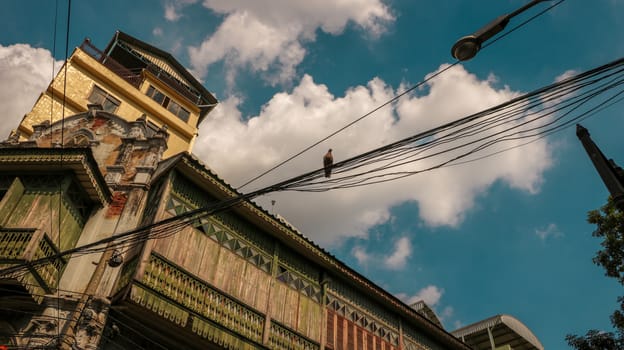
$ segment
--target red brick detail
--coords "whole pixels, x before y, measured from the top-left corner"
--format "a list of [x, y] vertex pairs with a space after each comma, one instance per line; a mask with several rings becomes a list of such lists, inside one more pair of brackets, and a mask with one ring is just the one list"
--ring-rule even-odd
[[126, 193], [122, 192], [115, 192], [112, 197], [111, 204], [110, 202], [106, 215], [107, 219], [108, 218], [120, 215], [123, 210], [128, 198]]
[[94, 130], [107, 123], [108, 121], [107, 119], [99, 117], [96, 117], [93, 122], [91, 129]]
[[326, 348], [329, 349], [334, 349], [334, 345], [335, 321], [335, 314], [332, 310], [328, 309], [327, 312], [327, 331]]

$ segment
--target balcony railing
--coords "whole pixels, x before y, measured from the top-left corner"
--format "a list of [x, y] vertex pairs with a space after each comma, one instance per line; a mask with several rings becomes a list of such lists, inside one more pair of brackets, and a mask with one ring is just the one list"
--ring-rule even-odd
[[143, 81], [142, 72], [142, 68], [137, 68], [137, 70], [132, 70], [127, 68], [112, 58], [107, 56], [97, 48], [91, 44], [90, 40], [87, 37], [79, 47], [85, 52], [102, 64], [117, 75], [138, 89]]
[[16, 282], [28, 291], [37, 303], [41, 303], [45, 294], [53, 293], [58, 284], [60, 276], [66, 264], [64, 258], [53, 258], [47, 262], [35, 265], [27, 263], [57, 255], [59, 251], [47, 234], [39, 229], [29, 228], [0, 228], [0, 270], [18, 264], [26, 264], [22, 270], [5, 275], [0, 275], [0, 283], [6, 281], [10, 283]]
[[310, 340], [280, 324], [274, 321], [270, 325], [270, 334], [269, 343], [271, 349], [290, 350], [317, 350], [320, 348], [318, 344]]
[[200, 103], [202, 98], [201, 94], [191, 87], [181, 82], [170, 74], [155, 64], [142, 57], [137, 57], [145, 63], [145, 68], [138, 68], [130, 69], [124, 66], [111, 57], [107, 55], [91, 44], [90, 40], [87, 37], [79, 47], [85, 52], [123, 79], [138, 89], [144, 79], [142, 72], [146, 70], [153, 74], [157, 78], [193, 103], [196, 104]]
[[[145, 267], [144, 274], [140, 280], [131, 281], [132, 285], [130, 299], [135, 303], [154, 312], [184, 328], [190, 327], [192, 331], [202, 337], [231, 349], [254, 349], [263, 342], [265, 329], [266, 315], [235, 298], [215, 288], [156, 253], [152, 253]], [[318, 343], [271, 319], [267, 344], [263, 344], [271, 350], [318, 350], [320, 347]], [[119, 283], [124, 284], [130, 283], [127, 278], [121, 278]]]
[[220, 325], [256, 342], [261, 342], [264, 323], [264, 316], [258, 312], [250, 308], [243, 303], [218, 291], [207, 284], [173, 265], [157, 255], [152, 255], [145, 271], [145, 275], [141, 281], [144, 286], [172, 300], [176, 303]]

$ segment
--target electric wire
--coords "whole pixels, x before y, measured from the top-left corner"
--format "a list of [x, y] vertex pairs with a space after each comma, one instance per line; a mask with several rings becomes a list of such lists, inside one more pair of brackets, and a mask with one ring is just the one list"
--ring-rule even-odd
[[[60, 140], [61, 148], [65, 148], [64, 135], [65, 127], [64, 129], [66, 103], [67, 97], [66, 98], [67, 86], [67, 78], [69, 59], [69, 39], [70, 29], [71, 7], [71, 0], [68, 0], [67, 7], [67, 14], [65, 32], [65, 58], [63, 67], [64, 71], [63, 84], [63, 94], [61, 110], [61, 127], [60, 134], [61, 142]], [[58, 242], [57, 240], [58, 247], [61, 247], [62, 221], [62, 197], [62, 184], [59, 182], [58, 215]], [[60, 318], [60, 297], [57, 297], [57, 305], [56, 309], [59, 320]], [[64, 163], [62, 151], [59, 158], [59, 165], [62, 170]], [[61, 277], [61, 270], [57, 269], [57, 281], [60, 281]], [[61, 331], [59, 326], [57, 337], [61, 338]]]
[[[52, 74], [51, 80], [53, 85], [54, 79], [55, 64], [56, 44], [57, 37], [58, 17], [58, 12], [59, 8], [58, 4], [58, 0], [55, 0], [55, 9], [53, 27], [53, 45], [51, 57], [52, 65], [51, 76]], [[50, 112], [50, 118], [49, 120], [51, 126], [53, 122], [54, 110], [54, 87], [50, 91], [51, 95]], [[50, 205], [49, 210], [49, 214], [48, 212], [49, 217], [53, 217], [52, 212], [52, 208]], [[52, 222], [50, 219], [50, 225], [49, 230], [52, 226]], [[61, 306], [57, 304], [57, 309]], [[58, 277], [60, 279], [60, 273]]]
[[[545, 133], [536, 138], [529, 141], [493, 152], [479, 157], [473, 158], [460, 162], [456, 162], [452, 164], [447, 165], [448, 167], [461, 165], [478, 161], [495, 156], [510, 150], [522, 147], [529, 144], [540, 140], [550, 135], [557, 131], [550, 131], [552, 132]], [[611, 101], [579, 118], [578, 118], [577, 122], [581, 122], [590, 117], [624, 100], [624, 95], [618, 98]], [[573, 125], [569, 124], [561, 128], [563, 129], [567, 129]]]
[[[39, 264], [69, 255], [75, 257], [115, 248], [128, 249], [133, 245], [151, 239], [167, 238], [188, 226], [197, 226], [208, 216], [217, 214], [259, 196], [278, 191], [292, 191], [317, 192], [368, 185], [391, 181], [455, 164], [459, 161], [500, 143], [537, 138], [562, 130], [576, 122], [620, 101], [624, 82], [624, 58], [615, 61], [515, 98], [499, 105], [345, 160], [334, 165], [335, 178], [323, 179], [323, 168], [318, 169], [246, 194], [242, 194], [144, 226], [92, 243], [70, 249], [49, 257], [23, 264], [19, 264], [0, 270], [0, 276], [26, 270]], [[439, 159], [434, 163], [413, 169], [396, 169], [412, 164], [417, 165], [431, 158]], [[448, 157], [439, 160], [444, 154]]]
[[[226, 201], [227, 204], [219, 206], [215, 207], [213, 211], [206, 208], [201, 208], [195, 211], [188, 212], [188, 216], [184, 215], [180, 215], [173, 218], [178, 221], [170, 225], [166, 222], [161, 222], [159, 228], [161, 231], [155, 231], [150, 233], [157, 233], [152, 236], [159, 237], [163, 237], [161, 232], [169, 232], [168, 229], [175, 228], [179, 228], [178, 225], [181, 227], [188, 225], [192, 221], [197, 220], [201, 212], [211, 212], [212, 214], [216, 213], [220, 210], [226, 209], [235, 204], [234, 202], [244, 201], [272, 191], [283, 190], [292, 190], [296, 188], [292, 185], [288, 186], [284, 183], [271, 186], [267, 188], [252, 192], [247, 195], [242, 195], [234, 198], [235, 201]], [[408, 89], [401, 94], [381, 105], [372, 111], [363, 116], [322, 140], [319, 143], [334, 135], [350, 126], [389, 104], [393, 102], [400, 97], [411, 91], [434, 77], [435, 75], [428, 79]], [[547, 9], [543, 11], [517, 26], [505, 34], [506, 35], [531, 21], [555, 6], [556, 6], [565, 0], [561, 0]], [[136, 237], [123, 240], [126, 237], [116, 237], [121, 235], [112, 236], [123, 244], [128, 244], [128, 246], [135, 242]], [[69, 25], [70, 11], [68, 7], [68, 17], [67, 19], [68, 23], [66, 35], [66, 57], [68, 50]], [[83, 246], [82, 252], [89, 253], [102, 250], [101, 248], [97, 249], [93, 249], [93, 247], [87, 247]], [[139, 237], [146, 234], [147, 230], [143, 229], [133, 233], [139, 234], [138, 240], [142, 241], [146, 239], [145, 237]], [[338, 164], [333, 167], [338, 168], [348, 165], [348, 162], [344, 161], [342, 165]], [[65, 252], [69, 254], [79, 252], [70, 250]], [[293, 183], [300, 181], [300, 177], [294, 179]], [[329, 187], [323, 190], [338, 188], [334, 186], [335, 187]], [[313, 178], [318, 178], [320, 174], [315, 174]], [[405, 148], [400, 152], [409, 152]], [[445, 70], [437, 72], [437, 76]], [[307, 149], [296, 155], [298, 156], [307, 150]], [[434, 135], [431, 131], [427, 136]], [[161, 230], [164, 226], [167, 230], [163, 231]], [[335, 182], [335, 180], [330, 180], [326, 182]], [[386, 157], [390, 157], [393, 155], [387, 154]], [[380, 158], [378, 159], [385, 160], [389, 158]], [[434, 143], [430, 143], [429, 146], [435, 145]], [[452, 123], [446, 126], [450, 126], [455, 123]], [[462, 137], [466, 137], [465, 133]], [[355, 157], [359, 159], [363, 157]], [[346, 170], [338, 170], [343, 172]], [[320, 173], [316, 171], [312, 173]], [[400, 145], [395, 143], [395, 146]], [[488, 44], [484, 47], [490, 46]], [[368, 163], [361, 163], [366, 165]], [[265, 175], [264, 173], [259, 176]], [[449, 142], [448, 140], [443, 142]], [[303, 190], [302, 188], [297, 190]]]
[[[461, 62], [457, 59], [456, 61], [409, 88], [356, 119], [312, 144], [295, 154], [237, 187], [239, 191], [246, 186], [270, 173], [322, 143], [364, 119], [370, 116], [385, 107], [397, 101], [401, 98], [450, 69]], [[503, 33], [492, 39], [486, 44], [481, 47], [482, 50], [514, 32], [564, 2], [566, 0], [559, 0], [557, 2]]]
[[249, 180], [236, 189], [239, 190], [266, 175], [294, 159], [327, 140], [343, 131], [362, 120], [373, 114], [379, 110], [395, 102], [402, 97], [407, 94], [455, 66], [461, 62], [457, 61], [452, 64], [437, 72], [431, 75], [427, 78], [398, 94], [394, 97], [378, 106], [365, 114], [326, 136], [318, 141], [307, 147], [259, 175]]
[[[251, 198], [262, 194], [267, 192], [262, 190], [253, 192], [251, 193], [255, 195], [253, 196], [239, 196], [242, 197], [249, 197], [247, 198], [239, 198], [242, 200], [250, 199]], [[134, 238], [132, 239], [124, 239], [126, 240], [121, 239], [118, 243], [120, 244], [124, 244], [130, 245], [135, 242]], [[99, 248], [94, 250], [84, 249], [84, 252], [87, 253], [95, 251], [101, 251], [101, 248]], [[297, 190], [304, 191], [318, 191], [319, 189], [301, 189], [301, 188]], [[385, 106], [395, 100], [392, 100], [382, 105], [378, 108], [373, 111], [375, 111]], [[285, 187], [281, 190], [290, 189], [288, 190], [293, 190], [295, 187], [292, 185], [288, 186], [290, 187]], [[340, 188], [336, 186], [332, 186], [324, 189], [320, 189], [321, 190], [326, 190], [338, 188]], [[338, 170], [340, 171], [344, 171], [349, 169], [345, 166], [349, 164], [348, 163], [348, 162], [344, 162], [344, 166], [345, 170]], [[356, 184], [352, 184], [348, 185], [345, 185], [341, 186], [342, 188], [351, 187]], [[356, 120], [356, 122], [371, 114], [373, 112], [371, 112], [360, 118], [360, 119]], [[177, 224], [173, 224], [175, 225], [171, 227], [167, 226], [168, 229], [175, 229]], [[317, 174], [311, 179], [319, 178], [321, 174]], [[410, 153], [409, 152], [409, 150], [403, 149], [402, 152]], [[435, 143], [430, 143], [429, 146], [431, 147], [437, 144]], [[412, 90], [417, 87], [421, 85], [422, 83], [411, 88]], [[138, 237], [138, 240], [141, 241], [145, 238], [142, 237]], [[182, 222], [182, 226], [186, 226], [187, 222]], [[528, 23], [531, 19], [527, 21], [526, 21], [522, 24], [520, 26], [525, 24]], [[387, 153], [386, 157], [392, 157], [392, 155]], [[357, 182], [362, 185], [362, 182], [366, 182], [361, 180]], [[154, 236], [158, 237], [159, 235], [158, 231], [157, 233], [152, 236]], [[404, 92], [404, 94], [410, 91], [410, 89], [409, 89]], [[334, 168], [339, 168], [339, 165], [335, 165]], [[145, 231], [141, 232], [136, 232], [140, 234], [145, 233]], [[368, 163], [362, 162], [362, 164], [366, 165]], [[330, 182], [335, 182], [335, 180], [330, 180], [332, 181], [327, 181]], [[431, 134], [427, 136], [429, 136], [433, 135], [433, 133], [429, 133]], [[444, 142], [449, 142], [449, 140], [445, 140]], [[337, 132], [344, 130], [345, 129], [341, 129]], [[462, 137], [466, 137], [465, 133]], [[385, 160], [384, 158], [380, 158], [380, 159]], [[387, 169], [387, 167], [385, 168], [380, 168], [383, 169]], [[437, 73], [439, 74], [443, 71], [439, 72]], [[353, 124], [349, 124], [347, 127], [351, 125]], [[360, 157], [360, 160], [362, 160], [362, 157]], [[297, 183], [294, 180], [293, 183]], [[534, 16], [533, 18], [537, 17], [538, 16]], [[423, 159], [424, 158], [420, 158], [419, 160]], [[427, 170], [434, 169], [432, 168], [431, 168]], [[401, 94], [400, 96], [396, 96], [398, 97], [402, 96]], [[557, 4], [561, 2], [561, 1], [557, 3]], [[329, 136], [333, 136], [333, 134]], [[277, 190], [277, 188], [274, 189]], [[516, 29], [515, 27], [514, 30]], [[182, 219], [184, 218], [179, 218]]]
[[[559, 110], [554, 110], [543, 114], [538, 117], [531, 119], [522, 123], [517, 123], [501, 132], [495, 133], [476, 141], [483, 141], [503, 132], [509, 132], [544, 118], [550, 116], [555, 112], [565, 108], [571, 108], [576, 105], [583, 105], [589, 100], [606, 91], [617, 87], [622, 83], [622, 79], [618, 77], [618, 80], [610, 84], [596, 88], [595, 91], [588, 92], [586, 96], [577, 97], [576, 100], [571, 99], [565, 101], [572, 101], [567, 105], [560, 103], [553, 105], [559, 108]], [[417, 160], [421, 160], [445, 153], [474, 144], [474, 140], [451, 148], [447, 148], [435, 153], [409, 160], [409, 162], [413, 162]], [[341, 169], [335, 172], [338, 174], [350, 170], [349, 166], [358, 167], [357, 163], [353, 161], [361, 162], [363, 158], [362, 156], [357, 156], [353, 159], [350, 159], [338, 164]], [[404, 165], [404, 163], [399, 164], [394, 164], [383, 168], [379, 168], [356, 174], [350, 175], [350, 177], [356, 177], [379, 170], [385, 170], [400, 165]], [[520, 130], [513, 133], [518, 135], [527, 134], [528, 131], [535, 130], [538, 128], [544, 128], [553, 122], [545, 123], [537, 127], [529, 128], [524, 128], [527, 130]], [[415, 150], [422, 150], [422, 146], [429, 147], [436, 145], [436, 141], [429, 141], [422, 144], [412, 145]], [[335, 183], [343, 181], [349, 177], [342, 177], [342, 178], [331, 180], [325, 182], [321, 181], [319, 184]], [[420, 139], [432, 136], [432, 134], [420, 134], [415, 139]], [[379, 149], [370, 155], [372, 157], [378, 156]], [[324, 188], [325, 190], [338, 188], [336, 186]], [[298, 184], [291, 184], [289, 189], [293, 189]], [[448, 138], [441, 141], [443, 144], [450, 141]], [[397, 144], [391, 144], [389, 147], [396, 148]], [[416, 140], [412, 139], [407, 139], [407, 141], [412, 142]], [[491, 146], [492, 144], [485, 143], [484, 146]], [[483, 127], [478, 132], [484, 132]], [[464, 133], [461, 137], [464, 137], [468, 134]], [[470, 127], [473, 127], [480, 124], [474, 124]], [[311, 185], [308, 181], [307, 186]], [[402, 143], [398, 146], [404, 146]], [[617, 73], [621, 74], [621, 70]], [[571, 81], [567, 83], [575, 83]], [[505, 137], [509, 138], [509, 134]], [[504, 139], [502, 137], [499, 142]], [[542, 109], [547, 111], [547, 108]], [[556, 122], [559, 119], [555, 119]]]
[[[24, 310], [0, 306], [0, 312], [7, 312], [13, 314], [21, 314], [25, 316], [37, 316], [38, 320], [55, 320], [58, 322], [59, 320], [68, 321], [70, 318], [42, 314], [39, 312]], [[116, 348], [124, 349], [123, 345], [118, 341], [121, 337], [135, 349], [146, 349], [139, 345], [129, 336], [120, 331], [113, 337], [107, 337], [104, 333], [102, 336], [102, 341], [113, 344]], [[153, 345], [160, 348], [165, 349], [162, 345], [146, 336], [141, 331], [131, 327], [117, 318], [110, 314], [107, 316], [112, 322], [123, 326], [123, 329], [128, 329], [132, 331], [134, 335], [141, 337]], [[52, 335], [47, 333], [33, 332], [9, 332], [0, 333], [0, 336], [39, 338], [44, 338], [57, 339], [58, 335]], [[91, 324], [99, 327], [103, 330], [106, 326], [107, 323], [95, 318], [88, 320]], [[145, 330], [147, 330], [147, 328], [138, 323], [136, 326]], [[39, 294], [33, 294], [37, 296], [46, 296]], [[12, 348], [16, 348], [13, 344]], [[25, 348], [33, 348], [28, 346]]]
[[[238, 188], [241, 188], [247, 185], [290, 161], [346, 129], [390, 104], [396, 101], [400, 98], [405, 95], [456, 65], [459, 62], [455, 62], [419, 83], [406, 90], [357, 119], [348, 124], [287, 159], [281, 163], [249, 181]], [[65, 110], [66, 98], [65, 94], [67, 83], [67, 74], [69, 39], [69, 35], [71, 12], [71, 0], [68, 1], [65, 52], [65, 60], [64, 69], [63, 94], [61, 118], [61, 147], [64, 147], [63, 125], [65, 117]], [[158, 228], [152, 238], [166, 237], [163, 233], [177, 232], [177, 229], [187, 226], [190, 222], [198, 219], [199, 215], [191, 214], [187, 219], [178, 217], [174, 217], [177, 221], [166, 227], [166, 231], [164, 231], [162, 226]], [[117, 247], [128, 247], [137, 242], [137, 237], [126, 239], [120, 237]], [[53, 51], [56, 49], [56, 19], [58, 15], [58, 1], [56, 1], [55, 22], [54, 28]], [[237, 202], [241, 200], [247, 200], [244, 197], [252, 198], [266, 191], [260, 191], [251, 192], [256, 195], [242, 195], [235, 198]], [[217, 205], [212, 214], [236, 204], [237, 203], [229, 203], [227, 206]], [[149, 238], [142, 236], [148, 231], [137, 231], [139, 242]], [[97, 249], [83, 249], [81, 253], [86, 254], [97, 251], [101, 251], [101, 248]], [[397, 156], [396, 151], [394, 155], [387, 155], [377, 159], [383, 161]], [[61, 227], [60, 216], [59, 218], [59, 225], [58, 238], [60, 241]], [[399, 153], [408, 154], [411, 152], [403, 148]], [[202, 207], [204, 213], [201, 215], [209, 215], [210, 210], [206, 210]], [[53, 106], [51, 106], [50, 117], [53, 118]], [[394, 161], [395, 164], [390, 163], [393, 166], [403, 165]], [[278, 190], [278, 187], [270, 187], [271, 190]], [[562, 0], [549, 8], [549, 9], [564, 1]], [[504, 35], [505, 36], [520, 26], [518, 26]], [[389, 167], [383, 167], [376, 170], [386, 169]], [[60, 321], [60, 313], [56, 318]], [[63, 159], [61, 157], [60, 162], [62, 166]], [[53, 73], [54, 71], [54, 57], [53, 59]], [[60, 280], [60, 269], [58, 272]], [[495, 40], [499, 40], [502, 36]], [[462, 137], [466, 137], [465, 133]], [[59, 207], [61, 205], [59, 201]], [[154, 233], [152, 230], [150, 233]], [[367, 165], [367, 163], [362, 164]], [[330, 187], [330, 189], [335, 187]], [[32, 264], [32, 266], [37, 264]]]
[[566, 0], [558, 0], [558, 1], [522, 22], [508, 30], [500, 34], [494, 38], [489, 39], [487, 43], [481, 47], [481, 51], [484, 49], [512, 33], [530, 22], [541, 16], [547, 12], [558, 6]]
[[[0, 312], [6, 312], [25, 315], [36, 316], [40, 319], [44, 320], [46, 319], [60, 321], [60, 320], [67, 321], [71, 319], [68, 317], [62, 317], [51, 315], [46, 315], [39, 312], [29, 310], [17, 309], [5, 306], [0, 306]], [[151, 339], [138, 329], [131, 327], [109, 313], [107, 317], [113, 322], [123, 326], [126, 329], [130, 329], [135, 335], [139, 336], [158, 348], [166, 349], [165, 347]], [[19, 337], [23, 336], [43, 338], [56, 338], [57, 336], [43, 333], [21, 332], [15, 332], [11, 333], [0, 333], [0, 335]], [[138, 345], [133, 339], [121, 332], [115, 335], [115, 338], [123, 338], [137, 349], [146, 349]], [[95, 325], [104, 329], [107, 323], [93, 317], [90, 322]], [[20, 295], [29, 296], [46, 297], [46, 294], [24, 292]], [[124, 347], [112, 338], [107, 338], [103, 336], [107, 342], [112, 342], [117, 343], [116, 347], [121, 348]], [[0, 286], [0, 291], [15, 292], [12, 289]], [[69, 292], [77, 294], [82, 294], [76, 291], [71, 291], [59, 289], [61, 291]], [[148, 329], [140, 324], [136, 324], [136, 327], [146, 330]], [[28, 284], [34, 286], [39, 286], [35, 284]], [[154, 349], [153, 345], [150, 349]]]

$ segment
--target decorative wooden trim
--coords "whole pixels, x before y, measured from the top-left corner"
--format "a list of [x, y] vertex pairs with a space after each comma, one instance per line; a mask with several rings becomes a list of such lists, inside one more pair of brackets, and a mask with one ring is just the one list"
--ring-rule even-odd
[[[110, 200], [110, 194], [107, 185], [100, 173], [96, 163], [91, 154], [91, 150], [87, 148], [0, 148], [0, 165], [7, 167], [19, 167], [23, 169], [31, 165], [35, 170], [47, 171], [60, 170], [71, 171], [75, 173], [80, 172], [87, 177], [100, 204], [104, 205]], [[75, 168], [76, 164], [80, 166], [79, 170]], [[54, 169], [50, 169], [53, 165]]]
[[320, 348], [319, 344], [299, 334], [287, 327], [277, 322], [272, 321], [270, 330], [269, 345], [270, 349], [283, 350], [319, 350]]
[[[260, 225], [264, 224], [273, 236], [281, 238], [291, 248], [304, 251], [318, 260], [314, 262], [332, 274], [336, 274], [358, 288], [362, 289], [367, 292], [368, 297], [386, 306], [395, 313], [398, 319], [402, 319], [423, 331], [431, 334], [431, 336], [443, 344], [452, 348], [470, 350], [469, 346], [465, 344], [412, 309], [400, 300], [379, 287], [329, 254], [309, 240], [289, 225], [281, 221], [250, 201], [245, 201], [234, 207], [235, 211], [242, 213], [248, 218], [255, 217], [256, 224]], [[220, 198], [235, 198], [243, 195], [233, 189], [203, 165], [200, 161], [189, 154], [185, 154], [182, 158], [182, 164], [191, 169], [203, 180], [214, 186], [212, 194]]]
[[198, 315], [245, 338], [258, 343], [262, 342], [263, 329], [265, 316], [260, 312], [222, 291], [194, 276], [180, 267], [168, 261], [156, 253], [152, 253], [142, 279], [133, 283], [152, 291], [182, 309]]

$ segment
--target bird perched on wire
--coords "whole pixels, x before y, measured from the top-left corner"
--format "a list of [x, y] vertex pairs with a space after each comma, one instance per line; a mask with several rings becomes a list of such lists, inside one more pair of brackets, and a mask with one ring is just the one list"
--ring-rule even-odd
[[327, 153], [324, 155], [323, 160], [324, 169], [326, 178], [330, 178], [331, 174], [331, 169], [333, 164], [333, 160], [332, 149], [329, 149]]

